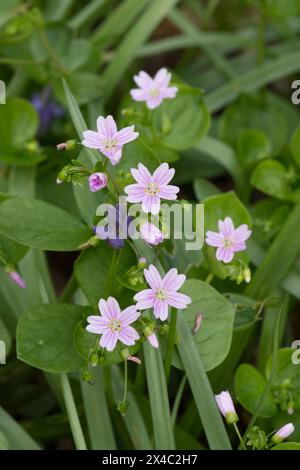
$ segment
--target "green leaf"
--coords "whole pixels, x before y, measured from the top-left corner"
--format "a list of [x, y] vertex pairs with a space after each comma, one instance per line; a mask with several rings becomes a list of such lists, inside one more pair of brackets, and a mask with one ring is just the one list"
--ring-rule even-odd
[[23, 197], [13, 197], [6, 200], [0, 204], [0, 232], [6, 236], [22, 244], [43, 250], [58, 251], [72, 251], [77, 250], [82, 243], [86, 242], [91, 235], [91, 231], [82, 223], [77, 219], [61, 209], [42, 201]]
[[290, 213], [279, 233], [261, 262], [252, 279], [251, 284], [247, 287], [246, 294], [251, 297], [264, 299], [267, 295], [272, 294], [288, 274], [300, 252], [300, 237], [295, 236], [299, 230], [300, 218], [300, 203], [298, 203]]
[[[252, 225], [251, 218], [246, 208], [238, 198], [233, 191], [218, 195], [212, 196], [202, 201], [204, 203], [205, 215], [205, 233], [207, 230], [218, 231], [218, 221], [223, 220], [228, 216], [232, 218], [233, 222], [236, 227], [242, 224]], [[208, 260], [212, 271], [221, 278], [225, 278], [227, 275], [222, 263], [216, 260], [216, 249], [205, 245], [204, 248], [204, 253]], [[248, 259], [246, 252], [244, 252], [235, 254], [235, 260], [242, 260], [246, 262]]]
[[[75, 97], [79, 105], [83, 105], [95, 100], [101, 96], [103, 88], [102, 86], [102, 82], [99, 76], [93, 73], [89, 72], [76, 72], [67, 77], [66, 80], [69, 86], [72, 90]], [[54, 91], [58, 99], [64, 104], [66, 103], [65, 95], [61, 79], [57, 79], [54, 83]]]
[[118, 278], [121, 278], [129, 268], [133, 266], [136, 262], [135, 255], [127, 243], [119, 252], [119, 259], [116, 270], [113, 274], [113, 291], [108, 293], [107, 289], [109, 285], [109, 272], [113, 257], [116, 252], [113, 248], [109, 246], [103, 241], [96, 247], [83, 251], [80, 256], [76, 261], [74, 270], [77, 281], [93, 307], [97, 308], [98, 302], [101, 297], [105, 297], [109, 295], [113, 296], [117, 294], [121, 286], [118, 282]]
[[298, 127], [295, 131], [292, 138], [291, 145], [291, 149], [294, 160], [298, 167], [300, 167], [300, 127]]
[[191, 331], [193, 330], [196, 317], [200, 312], [203, 316], [200, 330], [193, 336], [196, 345], [203, 362], [205, 370], [211, 370], [221, 363], [226, 357], [230, 349], [235, 311], [235, 307], [229, 302], [211, 286], [205, 282], [199, 280], [193, 279], [186, 281], [181, 291], [193, 299], [190, 305], [183, 313]]
[[70, 304], [56, 304], [42, 305], [33, 308], [21, 316], [17, 330], [17, 350], [18, 358], [30, 365], [48, 372], [71, 372], [80, 369], [84, 364], [83, 360], [76, 351], [73, 344], [73, 333], [76, 326], [82, 317], [86, 317], [87, 311], [91, 311], [88, 307], [84, 307]]
[[[233, 101], [240, 95], [243, 93], [248, 93], [259, 90], [268, 84], [275, 82], [281, 78], [288, 76], [300, 70], [300, 54], [298, 50], [292, 51], [268, 61], [263, 64], [251, 69], [238, 77], [235, 77], [231, 80], [206, 95], [206, 104], [210, 112], [212, 113], [220, 110]], [[278, 131], [278, 127], [274, 125], [274, 120], [270, 119], [269, 125], [274, 127], [272, 128], [274, 133]], [[246, 108], [245, 115], [247, 115], [248, 110]], [[256, 127], [255, 122], [253, 126], [249, 127]]]
[[5, 236], [1, 234], [0, 235], [0, 253], [2, 252], [4, 254], [5, 258], [9, 263], [13, 265], [17, 263], [24, 257], [28, 250], [28, 247], [15, 242]]
[[[81, 380], [81, 387], [89, 431], [92, 450], [104, 450], [109, 449], [113, 450], [116, 449], [116, 445], [111, 421], [108, 409], [107, 400], [105, 394], [105, 387], [103, 370], [101, 367], [97, 367], [92, 371], [93, 379], [93, 384], [88, 383]], [[99, 432], [99, 428], [105, 430], [105, 432]]]
[[40, 447], [22, 427], [0, 406], [0, 432], [2, 432], [5, 437], [5, 440], [8, 444], [9, 450], [40, 450]]
[[[171, 100], [166, 100], [157, 108], [153, 112], [153, 124], [155, 129], [155, 133], [162, 144], [175, 150], [183, 150], [191, 147], [207, 134], [210, 124], [210, 116], [203, 101], [203, 96], [200, 90], [188, 86], [178, 85], [179, 90], [175, 98]], [[168, 121], [167, 130], [164, 129], [166, 119]]]
[[[196, 145], [196, 149], [205, 155], [205, 161], [208, 157], [217, 163], [218, 163], [229, 173], [233, 180], [239, 193], [243, 193], [248, 184], [243, 170], [234, 151], [232, 147], [219, 140], [209, 136], [203, 138], [201, 142]], [[195, 169], [193, 164], [192, 171]]]
[[111, 96], [115, 88], [140, 47], [147, 39], [166, 15], [179, 0], [164, 0], [164, 3], [159, 0], [153, 0], [124, 38], [117, 50], [112, 61], [103, 74], [103, 78], [105, 85], [105, 99], [108, 100]]
[[221, 192], [219, 188], [212, 183], [210, 181], [203, 178], [196, 178], [193, 183], [193, 186], [195, 194], [199, 202], [208, 197], [213, 196], [220, 193]]
[[[249, 364], [241, 364], [237, 370], [235, 377], [235, 391], [237, 398], [245, 409], [253, 414], [255, 413], [262, 395], [264, 392], [266, 385], [266, 381], [262, 375], [252, 366]], [[277, 406], [271, 393], [269, 392], [264, 401], [259, 413], [259, 416], [267, 418], [274, 416], [277, 412]]]
[[285, 168], [282, 164], [275, 160], [270, 159], [262, 162], [257, 166], [253, 173], [251, 177], [251, 183], [254, 187], [262, 192], [279, 199], [285, 200], [288, 199], [290, 191], [290, 185], [287, 176]]
[[38, 114], [31, 104], [24, 100], [19, 98], [15, 98], [8, 101], [4, 106], [0, 106], [0, 155], [4, 157], [15, 149], [22, 149], [25, 143], [34, 138], [38, 128]]
[[185, 319], [185, 311], [183, 312], [178, 312], [177, 323], [178, 332], [181, 339], [177, 346], [194, 398], [199, 414], [211, 450], [230, 450], [231, 446], [219, 411], [206, 373], [203, 366], [201, 357], [195, 343], [189, 326]]
[[244, 167], [249, 168], [253, 167], [254, 164], [266, 158], [270, 157], [271, 151], [272, 149], [271, 144], [266, 134], [260, 130], [254, 129], [245, 129], [240, 132], [238, 137], [237, 146], [238, 154], [241, 162]]
[[175, 443], [171, 419], [167, 387], [164, 368], [160, 350], [159, 349], [155, 349], [146, 341], [144, 344], [144, 348], [145, 366], [150, 403], [152, 416], [154, 433], [155, 449], [174, 450], [175, 448]]
[[300, 443], [296, 442], [285, 442], [280, 444], [279, 444], [271, 448], [271, 450], [300, 450]]
[[[293, 363], [293, 355], [296, 351], [297, 359], [299, 356], [299, 352], [297, 355], [297, 349], [287, 348], [283, 348], [278, 350], [277, 368], [276, 375], [273, 379], [272, 383], [273, 387], [279, 387], [286, 379], [290, 380], [290, 388], [297, 391], [297, 396], [300, 389], [300, 379], [299, 368], [298, 364]], [[270, 356], [266, 366], [266, 377], [269, 378], [271, 372], [272, 366], [272, 356]], [[300, 397], [297, 402], [300, 407]]]

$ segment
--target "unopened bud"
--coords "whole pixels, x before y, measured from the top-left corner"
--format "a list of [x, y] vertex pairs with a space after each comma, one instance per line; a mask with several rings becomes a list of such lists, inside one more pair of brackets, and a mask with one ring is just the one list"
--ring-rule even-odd
[[246, 267], [243, 272], [244, 279], [246, 283], [250, 283], [251, 279], [251, 271], [249, 267]]
[[86, 382], [91, 382], [93, 379], [93, 377], [90, 371], [86, 368], [87, 369], [82, 370], [81, 375], [82, 380]]
[[117, 409], [123, 417], [124, 416], [125, 416], [129, 406], [129, 402], [126, 400], [122, 400], [124, 401], [118, 401], [117, 405]]
[[92, 367], [96, 367], [98, 363], [99, 359], [99, 357], [97, 351], [95, 351], [90, 355], [89, 360], [89, 361]]

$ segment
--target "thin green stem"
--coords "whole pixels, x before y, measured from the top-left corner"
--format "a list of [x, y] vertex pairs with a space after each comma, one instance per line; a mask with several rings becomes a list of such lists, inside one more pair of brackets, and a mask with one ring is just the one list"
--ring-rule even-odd
[[240, 444], [244, 451], [245, 450], [246, 450], [245, 444], [238, 428], [237, 424], [235, 422], [233, 425], [240, 442]]
[[123, 402], [126, 402], [127, 398], [128, 380], [128, 362], [126, 359], [124, 362], [124, 389]]
[[214, 277], [214, 274], [213, 273], [209, 273], [206, 279], [205, 280], [206, 283], [210, 284]]
[[169, 332], [167, 342], [166, 352], [165, 359], [165, 369], [167, 383], [169, 380], [173, 354], [175, 344], [176, 336], [177, 311], [176, 309], [172, 309], [171, 316], [171, 318], [169, 328]]
[[62, 390], [66, 406], [66, 408], [69, 420], [72, 433], [77, 450], [87, 450], [87, 448], [83, 432], [81, 426], [79, 418], [71, 388], [67, 374], [61, 374], [61, 380]]

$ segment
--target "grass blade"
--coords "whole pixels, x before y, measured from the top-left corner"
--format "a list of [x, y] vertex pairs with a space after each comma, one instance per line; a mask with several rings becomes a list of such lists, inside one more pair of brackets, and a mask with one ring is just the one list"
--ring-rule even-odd
[[231, 446], [221, 415], [217, 407], [213, 393], [205, 371], [202, 364], [201, 358], [194, 342], [183, 313], [179, 311], [178, 314], [177, 323], [180, 340], [177, 346], [187, 376], [206, 435], [211, 450], [230, 450]]
[[92, 385], [81, 380], [81, 387], [88, 426], [91, 445], [93, 450], [112, 450], [116, 449], [116, 445], [105, 396], [103, 382], [104, 381], [102, 367], [98, 367], [93, 370], [94, 384]]
[[40, 450], [41, 448], [21, 426], [0, 406], [0, 430], [5, 437], [9, 445], [9, 450]]
[[147, 341], [144, 344], [144, 348], [145, 366], [151, 409], [154, 433], [155, 449], [170, 450], [175, 449], [175, 443], [172, 426], [166, 381], [164, 368], [160, 350], [155, 350]]
[[281, 283], [287, 275], [300, 253], [300, 237], [296, 236], [298, 230], [300, 225], [300, 202], [294, 208], [260, 264], [253, 277], [251, 283], [246, 290], [246, 295], [258, 299], [262, 299], [271, 294]]
[[111, 96], [116, 86], [139, 49], [151, 34], [160, 22], [168, 13], [171, 9], [179, 0], [164, 0], [163, 2], [160, 0], [153, 0], [141, 17], [127, 34], [117, 50], [113, 60], [104, 72], [103, 77], [105, 85], [105, 99], [108, 100]]

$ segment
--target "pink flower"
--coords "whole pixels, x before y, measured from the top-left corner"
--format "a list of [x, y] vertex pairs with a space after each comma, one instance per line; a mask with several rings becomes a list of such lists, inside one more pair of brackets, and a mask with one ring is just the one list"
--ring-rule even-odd
[[153, 332], [152, 334], [147, 337], [147, 339], [153, 348], [159, 348], [159, 345], [157, 337], [155, 333]]
[[155, 317], [165, 321], [168, 316], [168, 305], [178, 309], [185, 309], [191, 303], [191, 299], [187, 295], [177, 292], [186, 280], [186, 276], [182, 274], [178, 275], [177, 269], [173, 268], [167, 272], [163, 280], [154, 265], [150, 265], [148, 270], [144, 269], [144, 274], [150, 288], [137, 293], [134, 298], [137, 302], [137, 308], [142, 310], [144, 309], [153, 308]]
[[151, 245], [157, 245], [163, 242], [164, 237], [162, 232], [154, 225], [148, 222], [143, 222], [140, 227], [140, 234], [142, 239], [146, 242]]
[[134, 82], [138, 85], [139, 89], [134, 89], [130, 91], [132, 98], [136, 101], [145, 101], [149, 109], [153, 109], [157, 107], [161, 104], [164, 99], [170, 99], [175, 97], [178, 90], [176, 87], [168, 87], [171, 79], [171, 75], [164, 67], [158, 71], [153, 79], [145, 72], [141, 71], [138, 75], [134, 76]]
[[230, 217], [226, 217], [224, 221], [219, 220], [218, 224], [219, 232], [215, 232], [209, 231], [206, 232], [206, 243], [211, 246], [217, 247], [216, 256], [217, 260], [227, 263], [231, 262], [233, 258], [235, 252], [242, 251], [246, 249], [245, 241], [249, 238], [252, 232], [251, 231], [246, 224], [240, 225], [236, 230]]
[[139, 339], [139, 335], [134, 328], [129, 325], [134, 322], [139, 318], [140, 314], [137, 310], [137, 306], [130, 306], [121, 312], [118, 302], [113, 297], [109, 297], [106, 302], [104, 299], [100, 299], [99, 304], [99, 309], [102, 316], [96, 315], [89, 316], [87, 320], [89, 324], [85, 329], [89, 332], [102, 335], [100, 341], [100, 346], [107, 349], [107, 351], [113, 351], [115, 348], [118, 340], [127, 346], [131, 346], [135, 344], [135, 341]]
[[106, 187], [108, 179], [106, 174], [105, 173], [97, 172], [99, 173], [94, 173], [90, 175], [88, 179], [90, 192], [91, 191], [94, 192], [96, 192], [105, 187]]
[[273, 436], [272, 439], [274, 443], [279, 444], [283, 440], [291, 435], [294, 431], [294, 425], [291, 423], [289, 423], [285, 425], [278, 430], [276, 432]]
[[238, 421], [238, 417], [236, 413], [233, 401], [229, 392], [228, 391], [224, 391], [219, 394], [220, 395], [215, 395], [215, 398], [219, 409], [222, 414], [225, 418], [228, 424], [232, 424]]
[[166, 163], [162, 163], [155, 171], [152, 176], [149, 171], [143, 164], [139, 163], [138, 165], [138, 169], [131, 169], [132, 175], [137, 182], [137, 184], [132, 184], [125, 187], [125, 191], [127, 195], [127, 201], [133, 203], [142, 203], [142, 210], [147, 213], [150, 212], [155, 215], [159, 213], [160, 207], [160, 199], [174, 200], [177, 199], [177, 194], [179, 190], [178, 186], [168, 185], [169, 181], [173, 178], [175, 171], [173, 168], [169, 169], [169, 165]]
[[110, 160], [113, 165], [117, 164], [121, 158], [123, 146], [128, 143], [134, 140], [138, 137], [139, 133], [134, 131], [134, 126], [130, 126], [118, 131], [116, 124], [112, 116], [109, 116], [105, 118], [101, 116], [97, 118], [97, 132], [90, 130], [84, 131], [83, 134], [84, 139], [81, 143], [86, 147], [99, 150]]
[[8, 273], [9, 277], [21, 288], [24, 289], [26, 288], [26, 284], [24, 279], [21, 277], [17, 271], [12, 271]]

